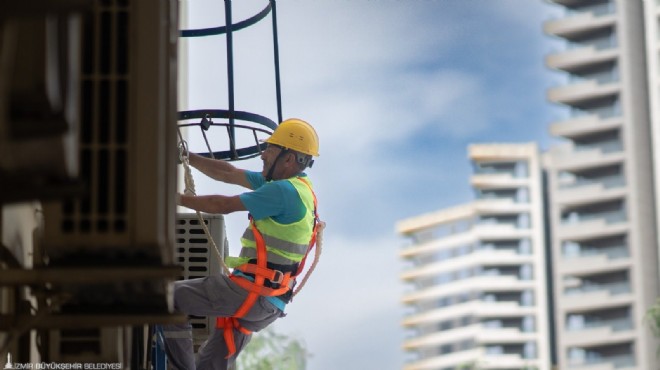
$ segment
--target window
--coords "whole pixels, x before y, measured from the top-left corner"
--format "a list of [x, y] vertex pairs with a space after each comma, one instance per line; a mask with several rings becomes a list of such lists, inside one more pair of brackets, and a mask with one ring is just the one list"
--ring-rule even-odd
[[523, 349], [523, 358], [528, 359], [533, 359], [537, 357], [536, 352], [536, 343], [534, 342], [526, 342]]
[[522, 255], [530, 255], [532, 251], [531, 250], [531, 242], [528, 238], [524, 238], [519, 241], [519, 254]]
[[534, 296], [532, 291], [530, 290], [524, 290], [521, 296], [521, 305], [524, 306], [528, 307], [530, 306], [534, 306]]
[[522, 331], [527, 333], [531, 332], [535, 332], [535, 318], [532, 316], [525, 316], [523, 317], [522, 326]]

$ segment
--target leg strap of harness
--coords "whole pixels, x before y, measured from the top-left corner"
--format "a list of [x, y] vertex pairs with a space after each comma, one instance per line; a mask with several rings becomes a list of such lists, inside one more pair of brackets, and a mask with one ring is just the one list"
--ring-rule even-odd
[[[236, 353], [236, 348], [233, 330], [236, 329], [246, 334], [252, 333], [241, 326], [238, 320], [246, 315], [257, 301], [261, 294], [261, 289], [270, 289], [263, 286], [266, 278], [264, 275], [270, 274], [266, 270], [274, 271], [267, 268], [267, 251], [263, 237], [256, 227], [253, 220], [250, 218], [250, 223], [257, 247], [257, 263], [253, 273], [255, 274], [255, 279], [254, 283], [237, 276], [231, 276], [232, 281], [243, 287], [244, 282], [250, 283], [250, 289], [244, 288], [248, 291], [248, 295], [242, 304], [231, 317], [218, 317], [216, 320], [216, 328], [223, 328], [223, 336], [227, 345], [228, 354], [225, 358], [229, 358]], [[288, 284], [284, 286], [285, 291], [289, 289]]]
[[216, 328], [223, 329], [223, 336], [227, 345], [228, 355], [224, 358], [228, 359], [236, 353], [236, 348], [233, 330], [236, 329], [247, 335], [251, 334], [252, 332], [246, 329], [239, 324], [238, 318], [232, 317], [217, 317], [216, 320]]

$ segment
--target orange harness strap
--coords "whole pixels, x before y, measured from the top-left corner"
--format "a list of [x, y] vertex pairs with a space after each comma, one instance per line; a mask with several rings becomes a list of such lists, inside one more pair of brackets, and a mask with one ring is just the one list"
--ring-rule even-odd
[[235, 354], [236, 350], [236, 347], [233, 333], [233, 329], [238, 329], [243, 333], [247, 335], [251, 334], [252, 332], [246, 329], [239, 324], [238, 318], [232, 317], [217, 317], [216, 320], [216, 328], [223, 329], [223, 335], [228, 351], [228, 355], [224, 358], [228, 358]]
[[304, 257], [301, 261], [299, 265], [298, 269], [294, 275], [294, 276], [298, 276], [303, 270], [307, 257], [311, 251], [316, 245], [316, 240], [319, 227], [319, 217], [317, 211], [317, 199], [315, 194], [309, 183], [301, 177], [297, 178], [304, 183], [310, 190], [313, 196], [314, 212], [314, 225], [312, 234], [311, 239], [309, 244], [310, 246], [307, 251]]
[[[254, 282], [233, 274], [230, 279], [247, 291], [248, 295], [243, 303], [231, 317], [216, 317], [216, 328], [223, 329], [223, 334], [228, 350], [227, 359], [236, 354], [236, 348], [233, 330], [236, 329], [247, 335], [253, 333], [240, 325], [238, 319], [244, 317], [256, 302], [260, 296], [279, 296], [291, 290], [297, 276], [302, 272], [306, 258], [316, 243], [316, 236], [318, 228], [317, 199], [311, 187], [308, 182], [299, 177], [297, 178], [308, 186], [313, 195], [314, 205], [315, 223], [309, 247], [295, 274], [283, 272], [267, 268], [267, 251], [265, 242], [262, 236], [250, 215], [250, 226], [255, 239], [257, 253], [256, 264], [244, 264], [235, 268], [240, 271], [247, 273], [254, 274]], [[273, 288], [265, 287], [264, 283], [266, 279], [279, 284], [281, 288]]]
[[[259, 292], [252, 289], [247, 289], [249, 293], [245, 300], [232, 317], [220, 317], [216, 318], [216, 328], [223, 329], [223, 334], [228, 350], [227, 359], [234, 355], [236, 351], [233, 329], [237, 329], [246, 334], [251, 334], [251, 331], [244, 328], [239, 324], [238, 319], [246, 315], [259, 297]], [[268, 270], [266, 266], [267, 254], [263, 237], [256, 227], [252, 218], [250, 216], [250, 223], [253, 234], [255, 238], [257, 249], [257, 268], [261, 271]], [[255, 280], [254, 285], [263, 287], [265, 277], [261, 274], [255, 274]], [[233, 275], [229, 278], [240, 286], [242, 281], [249, 282], [244, 279]]]

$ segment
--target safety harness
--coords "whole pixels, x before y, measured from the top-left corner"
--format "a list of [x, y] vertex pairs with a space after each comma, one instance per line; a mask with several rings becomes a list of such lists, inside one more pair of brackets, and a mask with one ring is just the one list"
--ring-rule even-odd
[[[293, 289], [296, 278], [303, 270], [307, 257], [316, 244], [319, 228], [322, 224], [317, 214], [317, 199], [309, 183], [301, 177], [296, 177], [308, 187], [312, 194], [314, 206], [314, 222], [311, 239], [307, 250], [296, 271], [284, 273], [278, 270], [268, 268], [267, 262], [267, 248], [262, 234], [257, 228], [253, 216], [249, 216], [251, 229], [256, 243], [257, 256], [256, 263], [246, 263], [234, 268], [245, 274], [250, 274], [254, 276], [254, 282], [240, 275], [231, 275], [230, 279], [249, 293], [242, 304], [231, 317], [216, 317], [216, 328], [223, 329], [223, 334], [228, 350], [227, 359], [236, 354], [236, 348], [233, 330], [236, 329], [247, 335], [253, 333], [240, 325], [239, 320], [247, 314], [260, 296], [274, 297], [284, 294]], [[264, 285], [267, 280], [280, 286], [277, 288], [268, 287]]]

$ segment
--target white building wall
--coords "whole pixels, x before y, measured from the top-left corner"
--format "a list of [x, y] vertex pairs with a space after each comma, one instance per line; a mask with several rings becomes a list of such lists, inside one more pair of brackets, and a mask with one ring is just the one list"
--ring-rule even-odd
[[657, 66], [657, 46], [644, 39], [657, 39], [657, 11], [651, 10], [658, 2], [618, 0], [601, 1], [575, 0], [553, 0], [567, 10], [565, 18], [545, 23], [545, 33], [567, 40], [567, 50], [549, 55], [546, 60], [547, 65], [569, 75], [569, 84], [550, 89], [547, 96], [550, 101], [567, 106], [571, 111], [570, 119], [552, 124], [551, 133], [566, 139], [564, 144], [555, 146], [549, 153], [554, 276], [557, 308], [558, 355], [560, 368], [593, 366], [606, 368], [647, 369], [657, 368], [656, 343], [643, 322], [644, 313], [658, 295], [658, 269], [653, 170], [652, 144], [649, 115], [657, 109], [652, 101], [654, 93], [649, 93], [646, 83], [657, 84]]
[[418, 354], [406, 365], [405, 369], [437, 369], [476, 365], [481, 369], [536, 367], [541, 370], [550, 368], [548, 314], [545, 267], [545, 250], [542, 208], [541, 177], [538, 150], [535, 144], [490, 144], [469, 146], [469, 156], [476, 169], [471, 181], [478, 199], [470, 203], [401, 221], [397, 226], [398, 232], [411, 239], [411, 244], [401, 251], [401, 256], [413, 265], [400, 277], [413, 288], [402, 298], [404, 304], [416, 308], [402, 321], [405, 328], [416, 328], [404, 345], [405, 350]]

